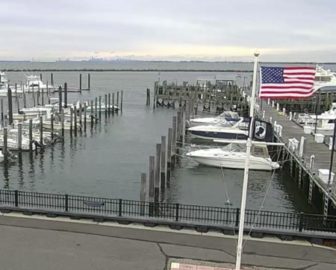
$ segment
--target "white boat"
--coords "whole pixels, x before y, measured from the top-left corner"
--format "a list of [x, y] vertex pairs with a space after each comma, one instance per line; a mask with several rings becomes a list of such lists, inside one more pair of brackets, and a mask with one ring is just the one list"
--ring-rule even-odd
[[39, 76], [35, 75], [30, 75], [26, 76], [26, 84], [24, 85], [24, 89], [28, 92], [37, 92], [42, 90], [46, 91], [55, 89], [53, 85], [46, 84], [41, 80]]
[[321, 66], [317, 65], [316, 70], [314, 86], [314, 90], [316, 91], [322, 88], [325, 90], [329, 88], [332, 89], [336, 90], [336, 73], [331, 71], [332, 70], [322, 68]]
[[0, 152], [0, 163], [4, 161], [4, 156], [1, 150]]
[[240, 117], [240, 120], [233, 125], [232, 126], [213, 125], [204, 125], [192, 127], [187, 130], [191, 133], [192, 137], [199, 138], [208, 140], [221, 139], [247, 139], [248, 135], [248, 133], [249, 119]]
[[211, 117], [197, 118], [190, 119], [189, 123], [186, 123], [191, 127], [197, 125], [215, 125], [219, 124], [223, 126], [225, 125], [227, 126], [231, 126], [240, 120], [239, 114], [236, 112], [229, 111], [225, 111], [219, 115], [215, 117]]
[[[246, 156], [246, 145], [238, 144], [230, 144], [225, 147], [219, 148], [203, 149], [189, 152], [186, 155], [201, 164], [209, 166], [216, 167], [236, 169], [244, 169]], [[269, 155], [268, 150], [266, 145], [252, 145], [250, 159], [250, 164], [249, 169], [254, 170], [262, 170], [269, 171], [277, 169], [280, 167], [279, 163], [272, 161]]]

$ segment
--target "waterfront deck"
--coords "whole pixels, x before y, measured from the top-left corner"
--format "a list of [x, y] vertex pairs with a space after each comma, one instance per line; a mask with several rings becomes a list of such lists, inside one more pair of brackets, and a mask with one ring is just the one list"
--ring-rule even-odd
[[[264, 101], [262, 105], [262, 110], [265, 111], [265, 119], [269, 121], [271, 116], [272, 122], [277, 121], [275, 122], [283, 127], [281, 137], [278, 138], [285, 143], [287, 148], [290, 139], [294, 138], [300, 142], [301, 137], [305, 137], [303, 156], [301, 158], [297, 153], [293, 152], [291, 153], [293, 157], [321, 190], [324, 194], [328, 193], [327, 184], [318, 176], [319, 174], [318, 169], [325, 169], [329, 170], [330, 166], [330, 162], [331, 152], [328, 146], [324, 143], [316, 143], [313, 134], [304, 134], [303, 128], [295, 122], [293, 120], [289, 120], [289, 116], [281, 111], [277, 111], [275, 107], [273, 108]], [[336, 182], [335, 180], [331, 186], [331, 199], [336, 206]], [[310, 159], [313, 154], [315, 156], [314, 163], [312, 167], [310, 167]], [[333, 168], [332, 170], [335, 174], [336, 170], [336, 158], [334, 158], [333, 163]]]

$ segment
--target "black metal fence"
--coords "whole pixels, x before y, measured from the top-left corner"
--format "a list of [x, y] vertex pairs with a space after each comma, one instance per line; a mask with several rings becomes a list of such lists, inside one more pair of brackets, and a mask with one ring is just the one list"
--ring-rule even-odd
[[[106, 218], [110, 219], [117, 218], [124, 218], [135, 221], [138, 220], [143, 220], [159, 222], [171, 222], [177, 224], [187, 224], [212, 226], [237, 229], [240, 216], [240, 208], [229, 208], [181, 204], [144, 202], [131, 200], [104, 198], [85, 196], [61, 194], [54, 194], [0, 189], [0, 209], [7, 209], [21, 211], [41, 211], [68, 216], [75, 214], [78, 216], [88, 216]], [[322, 215], [318, 215], [299, 213], [290, 213], [267, 211], [247, 210], [245, 218], [245, 227], [250, 228], [257, 228], [267, 230], [290, 232], [300, 232], [305, 231], [325, 232], [336, 234], [336, 216], [323, 217]]]

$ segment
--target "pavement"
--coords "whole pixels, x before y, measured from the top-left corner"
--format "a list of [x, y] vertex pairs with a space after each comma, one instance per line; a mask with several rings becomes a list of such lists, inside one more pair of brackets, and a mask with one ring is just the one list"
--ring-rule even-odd
[[[42, 216], [27, 216], [19, 214], [6, 214], [0, 213], [0, 269], [7, 270], [71, 270], [105, 270], [109, 269], [124, 270], [128, 269], [147, 270], [220, 270], [234, 269], [236, 240], [236, 236], [225, 235], [219, 232], [200, 233], [192, 230], [172, 230], [163, 226], [159, 226], [151, 228], [138, 224], [122, 225], [117, 223], [107, 222], [102, 223], [85, 220], [73, 220], [66, 218], [49, 218]], [[245, 269], [278, 269], [336, 270], [336, 250], [329, 247], [318, 246], [305, 241], [285, 241], [275, 238], [253, 238], [246, 236], [242, 261]]]

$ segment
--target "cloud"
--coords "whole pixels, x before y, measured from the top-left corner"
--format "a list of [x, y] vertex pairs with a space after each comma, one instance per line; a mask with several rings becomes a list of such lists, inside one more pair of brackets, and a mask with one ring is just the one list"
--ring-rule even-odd
[[336, 42], [335, 31], [336, 20], [334, 14], [336, 3], [332, 0], [286, 0], [282, 1], [270, 0], [241, 0], [231, 1], [215, 0], [201, 1], [183, 0], [160, 1], [148, 0], [98, 0], [94, 1], [78, 0], [41, 1], [37, 0], [2, 0], [0, 6], [0, 32], [2, 39], [0, 46], [0, 57], [5, 60], [13, 60], [37, 58], [41, 59], [76, 58], [86, 59], [96, 55], [109, 58], [127, 56], [152, 59], [169, 59], [173, 58], [187, 60], [212, 59], [245, 59], [254, 48], [259, 48], [270, 60], [293, 59], [305, 59], [309, 62], [312, 57], [323, 61], [336, 61], [334, 51]]

